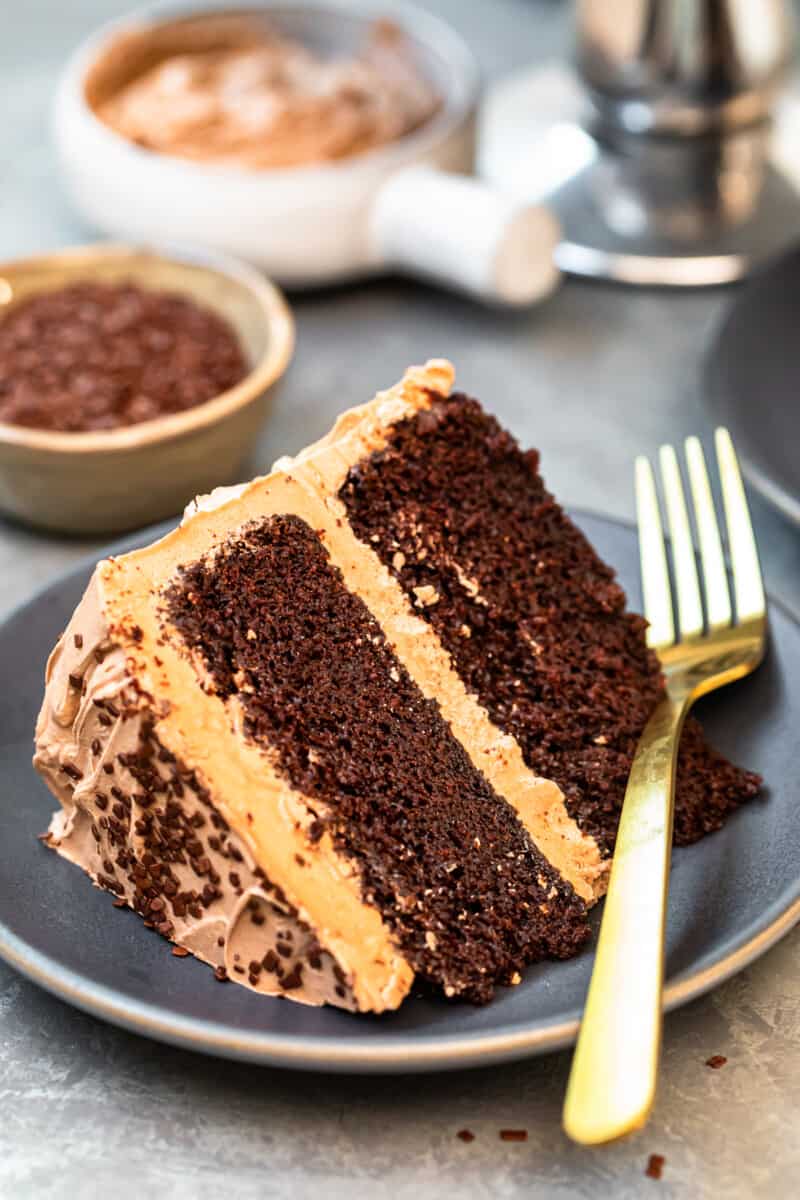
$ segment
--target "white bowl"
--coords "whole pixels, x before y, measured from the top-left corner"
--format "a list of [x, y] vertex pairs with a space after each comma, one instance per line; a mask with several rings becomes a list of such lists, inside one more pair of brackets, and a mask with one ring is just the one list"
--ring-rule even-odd
[[112, 41], [124, 33], [231, 9], [243, 12], [236, 0], [194, 0], [191, 6], [159, 5], [106, 26], [82, 45], [68, 63], [58, 89], [55, 108], [56, 142], [67, 190], [85, 219], [103, 232], [132, 241], [166, 240], [206, 246], [258, 264], [281, 283], [292, 288], [325, 285], [391, 270], [427, 278], [490, 303], [525, 306], [549, 293], [559, 279], [553, 256], [560, 232], [550, 212], [502, 194], [466, 174], [473, 166], [479, 77], [473, 56], [459, 36], [440, 20], [400, 0], [267, 0], [243, 11], [261, 16], [284, 33], [327, 52], [353, 53], [374, 21], [389, 18], [404, 29], [421, 67], [442, 96], [442, 106], [433, 118], [412, 133], [382, 147], [331, 164], [260, 170], [203, 164], [142, 149], [117, 134], [98, 119], [86, 99], [86, 82]]
[[84, 84], [90, 70], [118, 35], [206, 11], [243, 10], [234, 0], [195, 0], [190, 4], [158, 4], [104, 26], [79, 47], [66, 66], [58, 88], [54, 114], [57, 149], [68, 193], [86, 221], [106, 233], [132, 241], [169, 240], [200, 244], [250, 260], [285, 285], [297, 287], [335, 282], [376, 272], [386, 264], [372, 227], [373, 202], [383, 183], [405, 166], [422, 164], [450, 171], [470, 171], [474, 154], [474, 120], [478, 91], [478, 72], [473, 56], [460, 37], [443, 22], [400, 0], [318, 0], [307, 3], [267, 0], [251, 8], [284, 33], [333, 51], [355, 50], [372, 21], [387, 17], [396, 21], [409, 37], [415, 55], [443, 98], [442, 108], [425, 126], [390, 144], [337, 163], [257, 171], [198, 163], [139, 148], [103, 124], [87, 103]]

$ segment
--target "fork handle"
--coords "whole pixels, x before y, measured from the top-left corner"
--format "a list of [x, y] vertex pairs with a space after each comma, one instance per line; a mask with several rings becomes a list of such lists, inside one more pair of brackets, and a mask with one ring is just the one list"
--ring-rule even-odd
[[661, 1040], [665, 923], [672, 835], [677, 749], [689, 699], [667, 695], [658, 705], [645, 728], [632, 766], [619, 824], [615, 852], [588, 995], [571, 1070], [563, 1116], [565, 1131], [577, 1142], [590, 1145], [611, 1141], [642, 1126], [650, 1113], [655, 1094]]

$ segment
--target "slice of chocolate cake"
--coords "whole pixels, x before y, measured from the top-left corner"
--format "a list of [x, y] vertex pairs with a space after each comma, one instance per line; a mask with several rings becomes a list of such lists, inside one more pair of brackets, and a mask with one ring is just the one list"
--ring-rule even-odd
[[[151, 547], [100, 564], [49, 665], [34, 762], [63, 806], [50, 825], [49, 844], [142, 915], [156, 930], [237, 981], [264, 993], [367, 1011], [397, 1007], [416, 979], [450, 996], [487, 1001], [497, 984], [514, 984], [531, 961], [574, 955], [587, 938], [586, 908], [602, 894], [627, 773], [638, 736], [661, 690], [658, 663], [645, 649], [643, 621], [629, 614], [611, 573], [542, 487], [535, 454], [525, 455], [474, 400], [450, 395], [452, 367], [433, 361], [372, 402], [344, 414], [326, 438], [252, 483], [197, 500], [178, 529]], [[728, 810], [757, 791], [757, 780], [713, 755], [692, 723], [683, 745], [676, 834], [685, 841], [717, 826]]]

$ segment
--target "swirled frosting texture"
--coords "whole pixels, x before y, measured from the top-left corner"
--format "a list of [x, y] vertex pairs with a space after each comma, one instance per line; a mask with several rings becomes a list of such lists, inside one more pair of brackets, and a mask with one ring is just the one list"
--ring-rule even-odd
[[110, 639], [94, 580], [47, 664], [47, 695], [37, 723], [35, 765], [62, 804], [50, 823], [47, 842], [66, 858], [83, 868], [96, 883], [140, 913], [156, 930], [216, 969], [219, 978], [229, 977], [265, 995], [289, 995], [302, 1003], [357, 1007], [344, 970], [320, 942], [305, 916], [265, 875], [256, 863], [252, 847], [226, 824], [199, 779], [158, 742], [151, 714], [129, 671], [124, 650]]
[[105, 123], [128, 140], [157, 153], [257, 170], [332, 161], [351, 157], [400, 138], [424, 124], [439, 108], [439, 97], [416, 64], [403, 31], [386, 22], [376, 24], [361, 49], [354, 55], [326, 58], [298, 43], [245, 18], [216, 19], [161, 26], [120, 38], [104, 53], [105, 67], [118, 63], [119, 79], [116, 88], [105, 88], [93, 108]]

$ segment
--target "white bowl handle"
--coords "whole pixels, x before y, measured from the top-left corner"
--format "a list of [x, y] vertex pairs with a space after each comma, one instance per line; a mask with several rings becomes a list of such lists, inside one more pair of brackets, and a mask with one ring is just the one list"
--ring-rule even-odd
[[372, 212], [371, 236], [376, 257], [390, 267], [463, 291], [485, 302], [520, 307], [534, 303], [555, 288], [559, 275], [553, 258], [560, 230], [555, 217], [541, 206], [521, 204], [472, 177], [447, 173], [428, 166], [411, 166], [391, 176], [378, 193]]

